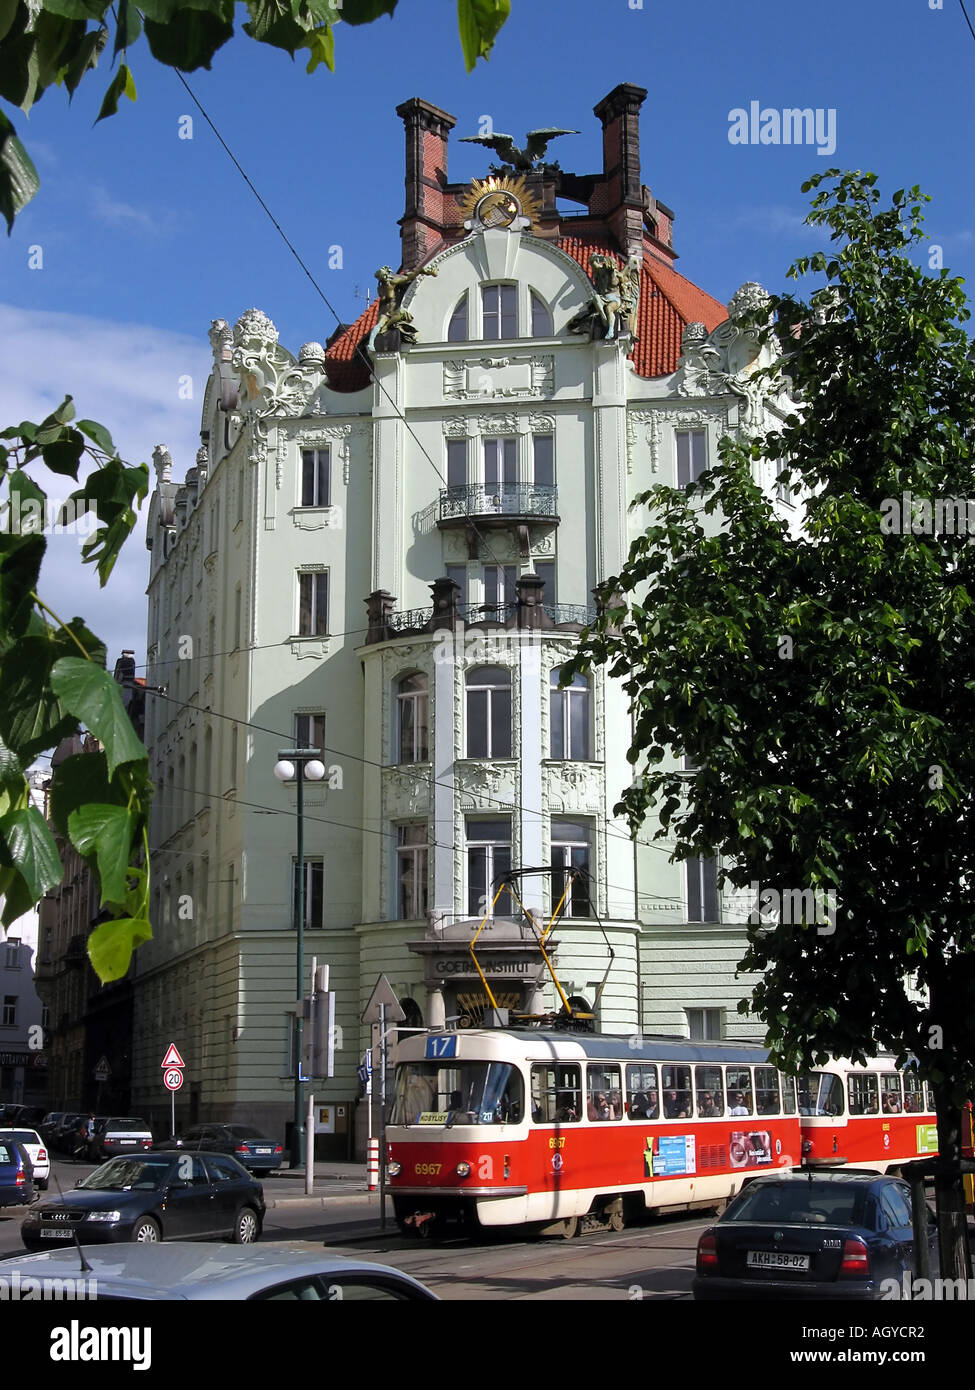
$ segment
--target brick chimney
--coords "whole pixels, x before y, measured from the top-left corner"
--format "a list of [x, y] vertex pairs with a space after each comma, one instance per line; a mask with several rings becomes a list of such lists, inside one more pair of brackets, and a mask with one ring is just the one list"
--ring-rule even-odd
[[606, 216], [622, 252], [642, 245], [644, 200], [641, 175], [639, 140], [639, 110], [648, 93], [646, 89], [624, 82], [616, 87], [593, 108], [603, 127], [603, 177], [607, 199]]
[[406, 139], [405, 214], [400, 221], [402, 241], [402, 267], [408, 271], [424, 263], [442, 243], [445, 224], [444, 191], [447, 180], [447, 138], [456, 123], [455, 117], [419, 98], [413, 98], [397, 107], [396, 112], [404, 121]]

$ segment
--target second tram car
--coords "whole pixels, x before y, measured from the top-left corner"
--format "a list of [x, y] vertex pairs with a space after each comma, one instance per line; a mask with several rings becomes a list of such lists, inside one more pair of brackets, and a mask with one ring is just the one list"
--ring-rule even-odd
[[769, 1066], [766, 1049], [753, 1045], [663, 1038], [622, 1038], [530, 1030], [491, 1029], [417, 1034], [398, 1047], [395, 1108], [387, 1132], [389, 1188], [400, 1229], [426, 1234], [445, 1222], [487, 1227], [533, 1224], [572, 1237], [582, 1221], [616, 1228], [646, 1212], [720, 1206], [754, 1175], [811, 1161], [867, 1164], [885, 1169], [936, 1147], [936, 1133], [921, 1082], [885, 1058], [862, 1067], [836, 1062], [797, 1081]]

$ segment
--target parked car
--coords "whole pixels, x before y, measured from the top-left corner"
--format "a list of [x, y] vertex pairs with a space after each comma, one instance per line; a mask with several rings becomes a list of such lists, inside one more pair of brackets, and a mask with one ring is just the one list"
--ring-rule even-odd
[[[902, 1281], [904, 1273], [916, 1273], [910, 1187], [902, 1181], [874, 1173], [842, 1171], [762, 1177], [747, 1184], [721, 1216], [698, 1240], [694, 1299], [821, 1299], [866, 1300], [881, 1298], [883, 1280]], [[926, 1213], [933, 1268], [937, 1268], [932, 1218]]]
[[55, 1135], [66, 1112], [47, 1112], [37, 1127], [38, 1131], [49, 1147], [53, 1148]]
[[62, 1116], [52, 1137], [52, 1145], [57, 1151], [73, 1155], [82, 1143], [79, 1133], [81, 1126], [87, 1117], [81, 1113], [73, 1112], [66, 1112]]
[[0, 1128], [0, 1139], [10, 1139], [22, 1144], [30, 1157], [35, 1185], [39, 1190], [47, 1190], [50, 1173], [50, 1161], [47, 1147], [37, 1131], [27, 1128]]
[[107, 1117], [95, 1119], [94, 1135], [88, 1142], [86, 1154], [89, 1159], [96, 1162], [117, 1154], [149, 1150], [152, 1145], [152, 1133], [147, 1123], [142, 1118], [126, 1117]]
[[36, 1195], [33, 1179], [33, 1172], [30, 1157], [23, 1145], [13, 1139], [5, 1138], [0, 1140], [0, 1207], [29, 1204], [34, 1201]]
[[44, 1107], [29, 1106], [24, 1104], [7, 1105], [3, 1118], [3, 1124], [8, 1127], [12, 1125], [36, 1128], [46, 1114]]
[[[91, 1271], [80, 1277], [96, 1285], [96, 1298], [113, 1300], [144, 1300], [383, 1301], [436, 1301], [436, 1295], [411, 1277], [392, 1267], [310, 1251], [304, 1242], [267, 1243], [246, 1250], [232, 1245], [200, 1246], [180, 1241], [169, 1242], [163, 1263], [156, 1251], [138, 1245], [84, 1248]], [[11, 1258], [1, 1264], [2, 1275], [79, 1281], [78, 1250], [54, 1249], [41, 1254]]]
[[256, 1174], [265, 1175], [272, 1173], [283, 1162], [283, 1145], [263, 1135], [253, 1126], [227, 1123], [211, 1123], [192, 1126], [174, 1140], [163, 1140], [153, 1146], [160, 1151], [171, 1147], [231, 1154], [245, 1167]]
[[147, 1243], [170, 1239], [230, 1237], [239, 1244], [250, 1243], [259, 1239], [265, 1210], [263, 1188], [229, 1155], [171, 1153], [124, 1154], [105, 1162], [67, 1194], [42, 1201], [29, 1212], [20, 1228], [26, 1249], [39, 1250], [56, 1241], [72, 1241], [76, 1231], [82, 1243], [132, 1241]]

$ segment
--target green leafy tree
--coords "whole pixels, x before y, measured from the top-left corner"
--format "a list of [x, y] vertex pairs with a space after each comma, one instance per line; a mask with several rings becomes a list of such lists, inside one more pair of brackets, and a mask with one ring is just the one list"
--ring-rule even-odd
[[[76, 0], [0, 0], [0, 96], [26, 113], [51, 85], [63, 86], [71, 97], [111, 43], [111, 62], [119, 64], [106, 90], [98, 119], [116, 114], [121, 96], [136, 100], [136, 86], [128, 55], [143, 34], [152, 57], [166, 66], [187, 72], [210, 67], [214, 54], [234, 35], [234, 0]], [[307, 50], [309, 73], [322, 63], [334, 70], [335, 26], [340, 22], [359, 26], [393, 14], [398, 0], [247, 0], [248, 21], [242, 27], [248, 37], [294, 54]], [[17, 214], [39, 189], [38, 175], [9, 118], [0, 109], [0, 209], [10, 229]], [[458, 27], [467, 70], [471, 72], [479, 58], [487, 58], [510, 10], [510, 0], [458, 0]]]
[[[606, 580], [603, 617], [583, 641], [569, 672], [603, 664], [623, 680], [631, 702], [635, 777], [617, 809], [636, 831], [653, 811], [662, 835], [674, 836], [676, 857], [721, 854], [733, 886], [837, 895], [834, 922], [808, 911], [799, 922], [750, 920], [743, 970], [763, 972], [752, 999], [738, 1007], [761, 1018], [777, 1060], [792, 1072], [837, 1055], [861, 1059], [881, 1048], [912, 1058], [935, 1088], [941, 1157], [959, 1157], [959, 1108], [975, 1090], [975, 610], [973, 606], [975, 500], [975, 364], [963, 323], [969, 316], [960, 280], [918, 268], [924, 196], [915, 187], [882, 209], [874, 175], [830, 170], [803, 186], [817, 190], [807, 222], [830, 229], [834, 250], [798, 258], [788, 276], [819, 282], [807, 299], [773, 296], [761, 335], [778, 357], [766, 380], [787, 380], [795, 407], [763, 436], [723, 440], [715, 467], [687, 492], [656, 486], [637, 500], [651, 505], [653, 522], [634, 543], [621, 574]], [[944, 1275], [965, 1276], [965, 1220], [960, 1180], [941, 1176], [937, 1194]], [[805, 499], [802, 535], [793, 535], [756, 480], [763, 458]], [[938, 522], [937, 498], [961, 499], [961, 527]], [[673, 770], [682, 753], [696, 772]]]

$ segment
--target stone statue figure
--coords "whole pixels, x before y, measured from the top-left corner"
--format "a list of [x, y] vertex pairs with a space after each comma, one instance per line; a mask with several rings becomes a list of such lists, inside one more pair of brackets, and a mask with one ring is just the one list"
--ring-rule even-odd
[[375, 273], [378, 282], [377, 295], [379, 306], [379, 317], [369, 339], [369, 348], [374, 349], [378, 340], [394, 332], [397, 336], [395, 344], [391, 342], [388, 346], [398, 348], [401, 343], [412, 344], [416, 342], [416, 333], [411, 314], [401, 307], [403, 297], [408, 286], [417, 278], [423, 276], [437, 276], [436, 267], [422, 267], [412, 271], [396, 273], [388, 266], [383, 266]]
[[590, 260], [590, 273], [595, 293], [586, 306], [571, 319], [567, 326], [568, 331], [576, 333], [589, 333], [593, 337], [613, 341], [624, 332], [636, 337], [636, 319], [639, 297], [639, 263], [633, 256], [622, 271], [613, 258], [601, 253], [594, 253]]

